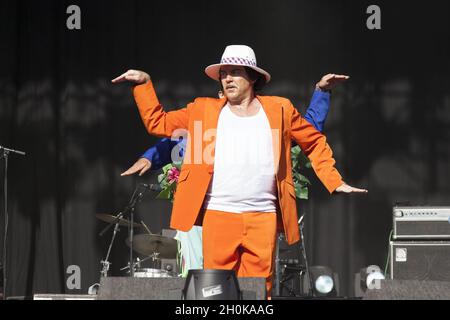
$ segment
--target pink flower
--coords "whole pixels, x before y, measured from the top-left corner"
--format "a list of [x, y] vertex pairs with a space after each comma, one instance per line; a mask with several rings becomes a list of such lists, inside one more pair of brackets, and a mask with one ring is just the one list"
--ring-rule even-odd
[[176, 182], [178, 181], [180, 171], [179, 173], [179, 171], [176, 167], [172, 167], [172, 168], [168, 170], [167, 175], [167, 179], [169, 183]]

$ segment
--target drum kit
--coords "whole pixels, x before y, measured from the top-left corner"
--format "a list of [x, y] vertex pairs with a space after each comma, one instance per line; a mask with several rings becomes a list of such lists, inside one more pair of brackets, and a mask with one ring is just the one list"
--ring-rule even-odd
[[[129, 248], [129, 260], [128, 265], [120, 270], [128, 270], [128, 275], [132, 277], [170, 277], [175, 276], [167, 270], [161, 270], [156, 268], [150, 268], [141, 269], [140, 267], [142, 262], [151, 259], [154, 267], [160, 259], [176, 259], [178, 250], [178, 243], [175, 239], [151, 233], [150, 229], [146, 226], [144, 222], [138, 223], [134, 223], [134, 213], [137, 203], [141, 201], [144, 194], [148, 191], [160, 191], [158, 186], [141, 183], [136, 186], [130, 200], [124, 209], [116, 215], [106, 214], [97, 214], [96, 218], [109, 224], [100, 232], [99, 236], [103, 236], [110, 228], [114, 226], [113, 233], [105, 259], [101, 260], [102, 268], [100, 275], [102, 277], [107, 277], [111, 263], [108, 261], [115, 238], [120, 226], [128, 228], [128, 237], [125, 241]], [[147, 234], [140, 234], [134, 235], [134, 229], [143, 228], [147, 229]], [[134, 252], [147, 257], [142, 260], [134, 261]], [[125, 215], [130, 218], [125, 219]]]
[[[100, 237], [114, 225], [113, 235], [110, 243], [107, 254], [105, 259], [101, 261], [102, 266], [101, 277], [107, 277], [110, 265], [109, 258], [116, 234], [120, 227], [128, 227], [129, 235], [125, 242], [130, 249], [130, 259], [127, 266], [120, 270], [128, 270], [127, 274], [133, 277], [143, 277], [147, 278], [162, 277], [173, 277], [177, 276], [173, 272], [156, 268], [141, 268], [141, 263], [151, 259], [154, 267], [160, 259], [176, 259], [178, 250], [178, 241], [172, 238], [152, 233], [142, 220], [141, 223], [134, 223], [133, 217], [134, 207], [141, 197], [143, 192], [139, 193], [135, 192], [130, 203], [123, 212], [116, 215], [106, 214], [96, 214], [96, 218], [109, 224], [100, 232]], [[133, 229], [145, 228], [147, 233], [138, 234], [134, 235]], [[133, 252], [146, 257], [141, 260], [138, 257], [134, 262]], [[123, 218], [127, 211], [130, 215], [130, 220]]]

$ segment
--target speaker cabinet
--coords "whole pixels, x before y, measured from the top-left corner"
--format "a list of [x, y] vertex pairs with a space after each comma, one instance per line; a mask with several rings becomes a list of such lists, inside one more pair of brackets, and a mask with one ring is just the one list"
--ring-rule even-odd
[[[97, 300], [181, 300], [182, 294], [185, 284], [185, 279], [176, 277], [172, 278], [144, 278], [122, 277], [106, 277], [100, 279], [100, 287]], [[239, 286], [242, 293], [243, 300], [264, 300], [266, 296], [265, 293], [265, 278], [238, 278]]]
[[34, 294], [33, 296], [33, 300], [96, 300], [98, 296], [94, 295], [90, 295], [62, 294]]
[[380, 280], [380, 289], [375, 289], [367, 290], [365, 295], [362, 299], [366, 300], [450, 300], [450, 282], [446, 281], [431, 281], [409, 280]]
[[425, 280], [450, 281], [450, 241], [390, 241], [390, 278], [401, 280]]

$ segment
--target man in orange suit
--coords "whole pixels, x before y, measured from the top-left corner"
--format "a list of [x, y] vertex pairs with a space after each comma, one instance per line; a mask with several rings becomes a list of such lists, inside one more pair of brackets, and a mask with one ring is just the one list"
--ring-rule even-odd
[[224, 95], [222, 99], [210, 98], [198, 98], [180, 110], [165, 112], [159, 102], [149, 75], [142, 71], [130, 70], [111, 81], [115, 83], [130, 81], [134, 83], [133, 93], [142, 119], [149, 133], [154, 135], [178, 138], [180, 134], [187, 130], [187, 141], [186, 152], [179, 178], [171, 218], [171, 227], [183, 231], [189, 231], [194, 224], [203, 224], [204, 269], [233, 269], [239, 277], [265, 277], [267, 292], [270, 296], [272, 284], [273, 257], [277, 230], [284, 231], [289, 245], [299, 240], [295, 191], [292, 176], [290, 148], [293, 139], [310, 159], [315, 173], [330, 193], [367, 193], [365, 189], [354, 188], [346, 184], [334, 166], [335, 162], [325, 137], [310, 124], [304, 120], [288, 99], [274, 96], [261, 96], [256, 94], [270, 79], [270, 74], [258, 66], [254, 52], [250, 47], [242, 45], [226, 46], [220, 62], [207, 67], [204, 72], [211, 78], [219, 82]]

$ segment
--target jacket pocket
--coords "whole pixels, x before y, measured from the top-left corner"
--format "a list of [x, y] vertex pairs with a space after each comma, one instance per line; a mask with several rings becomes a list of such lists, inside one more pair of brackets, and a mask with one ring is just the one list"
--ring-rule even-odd
[[185, 170], [181, 170], [178, 180], [177, 184], [178, 183], [185, 181], [188, 178], [189, 174], [190, 171], [187, 169], [183, 169]]
[[284, 187], [284, 190], [288, 192], [292, 197], [296, 198], [295, 188], [293, 182], [294, 181], [284, 180], [283, 179], [282, 183]]

